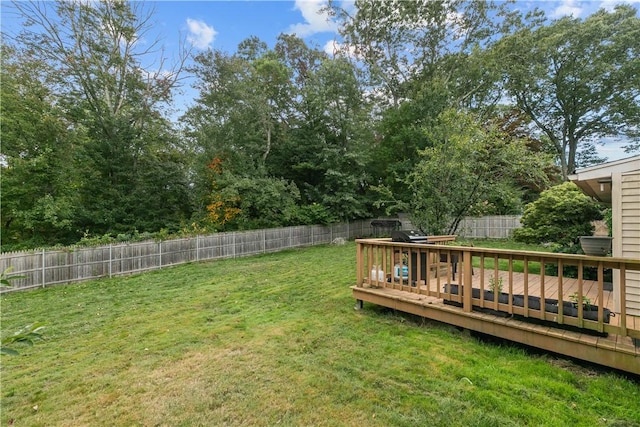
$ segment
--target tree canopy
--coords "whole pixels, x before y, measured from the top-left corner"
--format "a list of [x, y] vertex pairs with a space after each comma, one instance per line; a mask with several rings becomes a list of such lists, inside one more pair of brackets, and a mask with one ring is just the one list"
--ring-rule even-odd
[[579, 163], [580, 147], [588, 151], [591, 145], [609, 137], [625, 137], [631, 143], [638, 141], [640, 120], [640, 45], [637, 41], [640, 30], [640, 19], [632, 6], [620, 5], [612, 12], [601, 10], [583, 20], [576, 18], [566, 17], [535, 29], [526, 28], [503, 38], [496, 47], [501, 56], [507, 92], [513, 97], [517, 106], [533, 120], [537, 127], [554, 145], [564, 178], [576, 168], [585, 165]]
[[[158, 55], [164, 41], [153, 39], [152, 10], [148, 3], [111, 0], [100, 2], [16, 2], [13, 6], [25, 24], [15, 39], [3, 36], [1, 89], [2, 247], [6, 249], [75, 242], [82, 239], [225, 230], [333, 222], [409, 211], [422, 229], [430, 233], [453, 232], [464, 214], [515, 214], [575, 168], [599, 161], [593, 147], [612, 138], [624, 139], [632, 150], [639, 150], [640, 84], [639, 20], [637, 10], [628, 5], [600, 11], [588, 17], [548, 20], [538, 11], [524, 16], [509, 2], [459, 0], [370, 2], [357, 0], [351, 9], [331, 1], [328, 8], [338, 22], [342, 48], [332, 56], [293, 34], [281, 34], [272, 47], [255, 36], [245, 39], [232, 51], [209, 49], [195, 54], [183, 48], [173, 64]], [[198, 94], [180, 118], [171, 118], [167, 112], [175, 108], [174, 93], [188, 76]]]
[[438, 124], [430, 131], [434, 145], [420, 152], [420, 161], [405, 180], [412, 193], [410, 204], [415, 224], [428, 234], [454, 234], [464, 216], [471, 214], [518, 213], [522, 209], [520, 193], [522, 185], [527, 182], [545, 187], [549, 183], [543, 169], [548, 159], [530, 150], [525, 141], [512, 138], [493, 125], [483, 127], [470, 115], [447, 110], [438, 119]]

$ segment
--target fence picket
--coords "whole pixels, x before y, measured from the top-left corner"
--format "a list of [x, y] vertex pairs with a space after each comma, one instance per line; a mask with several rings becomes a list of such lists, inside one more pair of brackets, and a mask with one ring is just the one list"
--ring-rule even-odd
[[[99, 247], [80, 248], [74, 247], [51, 250], [0, 253], [0, 272], [13, 265], [12, 275], [25, 277], [14, 281], [11, 288], [3, 288], [1, 292], [6, 292], [58, 284], [84, 281], [102, 277], [111, 277], [148, 271], [189, 262], [239, 257], [279, 251], [284, 249], [332, 243], [336, 237], [351, 239], [373, 235], [371, 220], [360, 220], [328, 226], [320, 225], [303, 226], [221, 233], [169, 240], [158, 242], [151, 241], [111, 244]], [[518, 216], [509, 217], [467, 218], [460, 223], [460, 237], [507, 237], [512, 229], [520, 226]]]

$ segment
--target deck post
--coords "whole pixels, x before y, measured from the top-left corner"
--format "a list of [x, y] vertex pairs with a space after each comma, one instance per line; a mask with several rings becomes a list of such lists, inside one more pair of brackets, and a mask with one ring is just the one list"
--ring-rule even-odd
[[363, 308], [363, 303], [364, 301], [360, 299], [357, 299], [356, 302], [356, 304], [354, 308], [356, 310], [362, 310]]
[[356, 252], [357, 250], [356, 259], [357, 277], [357, 281], [356, 285], [360, 287], [362, 287], [363, 283], [363, 244], [360, 242], [357, 243]]
[[463, 251], [463, 272], [462, 270], [463, 278], [463, 310], [466, 312], [472, 312], [472, 255], [471, 251]]

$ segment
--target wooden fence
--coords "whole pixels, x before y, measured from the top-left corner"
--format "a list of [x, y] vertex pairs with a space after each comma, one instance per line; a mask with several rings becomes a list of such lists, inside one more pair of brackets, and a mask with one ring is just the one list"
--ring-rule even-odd
[[458, 236], [466, 238], [510, 238], [513, 230], [521, 227], [520, 219], [521, 215], [513, 215], [509, 216], [505, 215], [503, 216], [468, 217], [462, 220], [457, 231]]
[[[94, 247], [75, 247], [6, 253], [0, 254], [0, 272], [12, 266], [11, 275], [20, 276], [25, 278], [13, 280], [11, 288], [2, 288], [0, 292], [6, 292], [143, 272], [185, 263], [248, 256], [263, 253], [276, 252], [284, 249], [330, 243], [337, 238], [351, 239], [383, 234], [389, 235], [391, 230], [381, 230], [371, 225], [372, 220], [359, 220], [327, 226], [302, 226], [223, 233], [162, 241], [149, 241], [113, 244]], [[514, 224], [519, 224], [518, 217], [503, 219], [499, 217], [465, 219], [461, 226], [461, 237], [507, 237]]]
[[281, 251], [285, 249], [331, 243], [336, 238], [351, 239], [371, 235], [370, 219], [326, 226], [302, 226], [223, 233], [162, 241], [148, 241], [112, 244], [95, 247], [72, 247], [61, 249], [47, 249], [0, 254], [0, 271], [13, 266], [10, 275], [25, 277], [13, 280], [11, 288], [2, 288], [2, 292], [6, 292], [129, 274], [144, 272], [184, 263], [249, 256], [257, 254]]

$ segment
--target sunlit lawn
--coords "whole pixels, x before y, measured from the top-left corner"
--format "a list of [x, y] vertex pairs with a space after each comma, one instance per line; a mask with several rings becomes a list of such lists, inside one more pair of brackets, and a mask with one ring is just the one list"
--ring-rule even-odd
[[16, 347], [22, 355], [2, 357], [2, 426], [168, 426], [271, 425], [486, 426], [517, 425], [548, 426], [640, 425], [640, 384], [619, 374], [511, 346], [483, 342], [452, 327], [419, 320], [368, 304], [363, 311], [356, 311], [349, 287], [355, 283], [355, 245], [317, 247], [249, 258], [188, 265], [141, 275], [2, 295], [2, 336], [33, 321], [46, 321], [45, 339], [30, 347]]
[[[485, 248], [500, 249], [527, 251], [550, 252], [551, 250], [548, 246], [533, 244], [525, 244], [511, 240], [497, 239], [474, 239], [476, 240], [459, 241], [453, 244], [468, 245]], [[528, 261], [528, 270], [530, 274], [540, 274], [540, 262]], [[512, 271], [521, 273], [524, 272], [524, 262], [519, 260], [513, 260]], [[498, 259], [498, 269], [506, 272], [509, 268], [509, 261], [506, 259]], [[484, 261], [484, 267], [487, 269], [494, 269], [495, 260], [491, 257], [486, 257]], [[479, 257], [474, 257], [473, 262], [473, 267], [479, 267], [481, 263]]]

